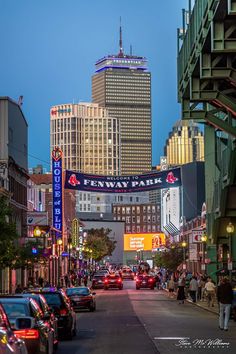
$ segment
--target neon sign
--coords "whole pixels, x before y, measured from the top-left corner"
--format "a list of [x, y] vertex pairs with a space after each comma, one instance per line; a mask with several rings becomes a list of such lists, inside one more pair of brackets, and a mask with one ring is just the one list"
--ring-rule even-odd
[[62, 196], [62, 152], [60, 148], [56, 147], [52, 152], [52, 168], [53, 190], [53, 227], [57, 230], [56, 233], [56, 238], [58, 238], [62, 236], [63, 224], [63, 210], [62, 205], [63, 201]]

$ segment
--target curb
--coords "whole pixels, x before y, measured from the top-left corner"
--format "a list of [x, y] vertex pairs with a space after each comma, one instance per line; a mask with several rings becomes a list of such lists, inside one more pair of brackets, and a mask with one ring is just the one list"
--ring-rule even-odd
[[[213, 309], [202, 306], [198, 303], [197, 302], [195, 303], [192, 301], [188, 299], [186, 299], [187, 302], [200, 308], [207, 311], [216, 314], [214, 315], [218, 315], [218, 312], [215, 310], [211, 310]], [[168, 289], [162, 289], [165, 290], [167, 293], [168, 291]], [[177, 296], [177, 294], [178, 293], [174, 292], [175, 296]]]

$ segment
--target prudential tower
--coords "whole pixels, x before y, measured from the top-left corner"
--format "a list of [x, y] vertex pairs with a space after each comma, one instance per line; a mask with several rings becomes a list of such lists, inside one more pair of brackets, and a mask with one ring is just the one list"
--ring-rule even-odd
[[147, 61], [145, 57], [136, 56], [131, 53], [128, 55], [124, 53], [122, 43], [122, 29], [120, 25], [120, 30], [119, 53], [116, 55], [108, 55], [97, 61], [95, 65], [96, 71], [92, 78], [92, 101], [102, 106], [107, 108], [111, 116], [119, 119], [121, 130], [121, 159], [120, 163], [122, 175], [140, 174], [151, 170], [152, 153], [151, 130], [151, 74], [148, 70], [147, 65]]

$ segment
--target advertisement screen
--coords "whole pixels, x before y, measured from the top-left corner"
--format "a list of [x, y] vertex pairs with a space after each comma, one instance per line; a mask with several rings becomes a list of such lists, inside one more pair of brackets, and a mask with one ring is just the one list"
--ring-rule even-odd
[[124, 251], [136, 251], [141, 249], [145, 251], [150, 251], [155, 250], [160, 247], [165, 245], [165, 234], [163, 233], [145, 233], [141, 234], [124, 234]]

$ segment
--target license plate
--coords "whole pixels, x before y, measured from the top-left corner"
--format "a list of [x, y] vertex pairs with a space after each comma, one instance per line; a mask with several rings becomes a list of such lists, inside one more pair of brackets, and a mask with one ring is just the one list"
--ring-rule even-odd
[[116, 280], [111, 280], [111, 283], [114, 283], [115, 281]]
[[142, 284], [146, 284], [146, 282], [144, 281], [142, 281]]

